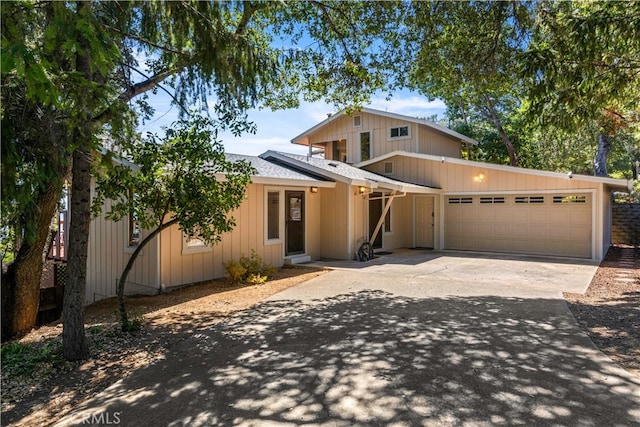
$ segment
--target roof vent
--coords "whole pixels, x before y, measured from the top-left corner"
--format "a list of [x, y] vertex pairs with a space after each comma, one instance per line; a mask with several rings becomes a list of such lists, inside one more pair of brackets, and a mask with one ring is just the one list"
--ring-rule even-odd
[[336, 167], [338, 167], [338, 165], [339, 164], [335, 163], [331, 162], [333, 163], [329, 163], [329, 166]]

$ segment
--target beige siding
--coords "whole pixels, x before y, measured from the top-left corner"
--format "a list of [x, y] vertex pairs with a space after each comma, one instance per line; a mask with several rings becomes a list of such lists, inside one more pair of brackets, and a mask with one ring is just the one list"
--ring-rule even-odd
[[[116, 222], [105, 219], [104, 214], [110, 210], [112, 201], [107, 201], [103, 209], [103, 214], [91, 222], [89, 239], [87, 265], [87, 283], [85, 293], [85, 300], [87, 304], [109, 297], [116, 296], [116, 283], [130, 257], [131, 250], [125, 249], [128, 229], [127, 220]], [[157, 239], [154, 239], [143, 248], [142, 253], [138, 256], [128, 277], [125, 292], [129, 294], [156, 294], [159, 290], [157, 263]], [[146, 236], [148, 232], [142, 232], [142, 239]]]
[[[488, 230], [489, 225], [482, 230], [477, 229], [481, 220], [474, 221], [475, 214], [461, 222], [458, 226], [466, 229], [451, 235], [451, 229], [446, 230], [444, 219], [448, 213], [449, 205], [445, 203], [444, 210], [438, 208], [445, 200], [447, 195], [512, 194], [548, 195], [559, 194], [588, 194], [590, 198], [589, 207], [590, 218], [588, 223], [583, 221], [579, 231], [573, 231], [574, 235], [579, 233], [589, 239], [590, 247], [584, 242], [578, 243], [572, 248], [560, 245], [549, 253], [565, 253], [577, 256], [590, 256], [595, 259], [602, 259], [610, 240], [610, 220], [609, 216], [610, 205], [608, 189], [597, 183], [575, 179], [564, 176], [545, 176], [517, 169], [513, 171], [492, 169], [478, 163], [458, 164], [445, 160], [418, 159], [401, 156], [396, 156], [365, 167], [370, 171], [381, 174], [384, 172], [384, 162], [394, 162], [394, 178], [431, 187], [444, 189], [445, 194], [436, 205], [436, 247], [465, 247], [469, 245], [451, 240], [462, 238], [465, 234], [472, 236]], [[534, 243], [531, 239], [529, 243], [522, 243], [520, 247], [512, 250], [533, 253], [542, 253], [549, 250], [535, 247], [544, 243]], [[566, 228], [561, 224], [554, 224], [555, 217], [548, 221], [549, 235], [554, 234], [553, 227], [558, 231]], [[522, 216], [511, 213], [506, 220], [515, 225]], [[497, 235], [505, 230], [492, 230], [490, 234]], [[585, 211], [576, 213], [584, 220]], [[512, 238], [506, 235], [503, 240], [507, 241]], [[489, 216], [498, 214], [492, 211]], [[473, 246], [477, 244], [466, 242]], [[512, 247], [517, 243], [511, 242]], [[570, 220], [564, 222], [569, 225]]]
[[523, 173], [489, 169], [476, 164], [465, 165], [426, 159], [411, 158], [400, 156], [395, 157], [370, 165], [365, 168], [376, 173], [383, 174], [385, 161], [393, 161], [395, 166], [395, 173], [393, 177], [400, 180], [436, 188], [443, 188], [447, 193], [466, 192], [524, 191], [536, 191], [570, 189], [590, 189], [595, 188], [597, 184], [561, 177], [549, 177]]
[[388, 250], [405, 247], [409, 247], [413, 246], [413, 201], [410, 196], [406, 195], [402, 197], [396, 197], [392, 203], [391, 208], [391, 232], [383, 232], [383, 249]]
[[461, 142], [455, 138], [423, 125], [420, 125], [418, 143], [418, 153], [457, 158], [461, 158]]
[[[224, 277], [224, 263], [230, 260], [237, 260], [243, 255], [248, 256], [253, 249], [266, 263], [282, 267], [284, 252], [284, 234], [279, 243], [265, 243], [264, 208], [265, 186], [260, 184], [251, 184], [247, 190], [246, 199], [240, 207], [230, 214], [236, 219], [236, 226], [233, 231], [223, 234], [220, 242], [212, 246], [209, 252], [190, 254], [183, 254], [183, 236], [177, 225], [163, 232], [161, 238], [161, 254], [160, 261], [161, 281], [166, 288]], [[319, 235], [317, 231], [319, 218], [318, 201], [320, 194], [310, 194], [306, 188], [307, 238], [307, 251], [314, 259], [319, 256]], [[272, 190], [285, 189], [278, 187], [268, 187]], [[291, 188], [298, 190], [305, 187]], [[284, 203], [283, 196], [280, 203]]]
[[[366, 113], [358, 113], [361, 117], [361, 126], [355, 128], [352, 116], [342, 116], [327, 124], [315, 132], [307, 136], [308, 141], [314, 144], [327, 143], [327, 158], [331, 158], [332, 148], [331, 142], [344, 139], [347, 143], [347, 162], [356, 163], [362, 160], [360, 156], [360, 134], [364, 132], [371, 132], [371, 159], [394, 151], [419, 152], [427, 154], [442, 155], [453, 157], [460, 157], [460, 143], [457, 139], [439, 132], [426, 126], [403, 120]], [[410, 134], [408, 138], [389, 139], [389, 129], [398, 126], [409, 126]]]
[[349, 222], [347, 215], [349, 192], [349, 186], [342, 183], [337, 183], [335, 189], [320, 189], [318, 194], [320, 197], [320, 227], [321, 238], [319, 244], [321, 258], [344, 259], [348, 259], [349, 253], [348, 242], [349, 236], [348, 232]]

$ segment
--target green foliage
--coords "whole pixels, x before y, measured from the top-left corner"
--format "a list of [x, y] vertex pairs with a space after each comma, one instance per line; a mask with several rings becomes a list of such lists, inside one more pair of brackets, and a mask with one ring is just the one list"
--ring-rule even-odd
[[553, 123], [566, 129], [573, 130], [594, 121], [608, 133], [620, 125], [619, 120], [633, 118], [626, 113], [634, 110], [637, 124], [637, 111], [640, 100], [640, 77], [638, 59], [640, 55], [640, 2], [604, 2], [574, 1], [570, 2], [548, 2], [542, 11], [526, 57], [526, 74], [530, 80], [531, 116], [547, 123]]
[[268, 277], [274, 274], [276, 270], [272, 265], [264, 263], [261, 257], [253, 249], [248, 257], [243, 254], [238, 261], [230, 260], [224, 264], [226, 275], [233, 283], [263, 284], [267, 281]]
[[226, 276], [229, 280], [236, 284], [242, 283], [246, 275], [247, 269], [241, 265], [240, 261], [230, 260], [226, 262], [225, 261], [224, 265]]
[[0, 349], [3, 376], [14, 376], [31, 375], [43, 364], [59, 363], [62, 359], [62, 349], [61, 344], [57, 341], [47, 341], [43, 346], [35, 346], [14, 342], [3, 345]]
[[209, 245], [220, 240], [221, 234], [232, 230], [236, 220], [228, 213], [242, 204], [253, 169], [249, 163], [242, 161], [233, 162], [226, 159], [223, 146], [216, 138], [217, 130], [221, 125], [207, 118], [195, 115], [191, 120], [180, 120], [167, 129], [164, 137], [160, 138], [153, 134], [141, 141], [130, 141], [123, 148], [123, 153], [130, 161], [116, 160], [116, 165], [108, 165], [109, 157], [101, 165], [106, 167], [96, 175], [96, 194], [93, 205], [94, 216], [99, 214], [106, 199], [113, 200], [109, 211], [104, 214], [109, 219], [118, 221], [133, 213], [143, 228], [152, 230], [163, 227], [170, 221], [177, 223], [184, 234], [200, 238]]

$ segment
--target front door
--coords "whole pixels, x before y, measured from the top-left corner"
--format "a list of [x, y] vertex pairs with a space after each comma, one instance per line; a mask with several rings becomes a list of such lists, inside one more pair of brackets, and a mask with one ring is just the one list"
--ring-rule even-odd
[[431, 196], [420, 196], [415, 198], [415, 247], [434, 248], [434, 198]]
[[373, 237], [373, 233], [382, 214], [383, 210], [383, 202], [381, 193], [372, 193], [370, 197], [374, 200], [369, 200], [369, 240], [373, 248], [382, 248], [382, 239], [383, 229], [381, 228], [376, 236], [375, 241], [371, 242], [371, 237]]
[[286, 239], [285, 252], [286, 256], [290, 255], [301, 254], [305, 252], [305, 230], [304, 191], [285, 191], [285, 197], [286, 201], [285, 210], [285, 215], [286, 219], [285, 224], [285, 241]]

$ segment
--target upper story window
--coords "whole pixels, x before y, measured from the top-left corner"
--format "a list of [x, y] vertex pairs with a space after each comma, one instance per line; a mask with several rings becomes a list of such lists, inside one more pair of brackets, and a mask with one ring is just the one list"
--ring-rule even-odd
[[364, 132], [360, 134], [360, 161], [365, 161], [371, 159], [371, 132]]
[[358, 115], [357, 116], [353, 116], [353, 126], [356, 127], [361, 127], [362, 125], [362, 116]]
[[410, 128], [407, 124], [407, 126], [403, 126], [393, 127], [389, 129], [389, 139], [393, 139], [408, 138], [410, 137]]

